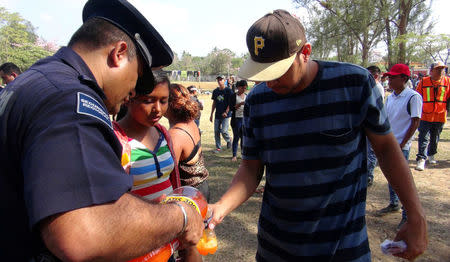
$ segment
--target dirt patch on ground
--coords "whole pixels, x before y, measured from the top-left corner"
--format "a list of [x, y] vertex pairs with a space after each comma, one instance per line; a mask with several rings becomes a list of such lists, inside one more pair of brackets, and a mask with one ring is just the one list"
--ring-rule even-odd
[[[415, 164], [415, 156], [417, 152], [417, 140], [414, 141], [411, 149], [409, 161], [410, 166], [419, 194], [427, 216], [429, 237], [429, 244], [428, 249], [425, 254], [415, 261], [450, 261], [450, 184], [449, 180], [450, 176], [450, 125], [448, 122], [444, 128], [439, 145], [437, 157], [438, 163], [432, 166], [428, 165], [425, 171], [421, 172], [414, 170]], [[367, 196], [367, 211], [366, 216], [369, 238], [373, 261], [405, 261], [400, 259], [386, 256], [381, 253], [379, 246], [385, 239], [394, 239], [397, 226], [401, 219], [401, 213], [391, 214], [380, 218], [373, 215], [377, 210], [386, 206], [389, 202], [389, 196], [387, 182], [380, 170], [378, 167], [375, 171], [375, 178], [373, 186], [369, 188]]]

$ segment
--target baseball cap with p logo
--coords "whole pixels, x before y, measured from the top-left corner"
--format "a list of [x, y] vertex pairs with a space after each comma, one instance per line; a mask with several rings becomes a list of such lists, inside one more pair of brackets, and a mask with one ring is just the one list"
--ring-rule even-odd
[[243, 78], [256, 81], [268, 81], [276, 79], [280, 77], [289, 69], [293, 62], [297, 53], [301, 50], [306, 41], [305, 32], [304, 28], [300, 21], [285, 10], [278, 9], [266, 15], [255, 22], [248, 31], [246, 40], [248, 49], [251, 56], [244, 64], [241, 68], [238, 74]]

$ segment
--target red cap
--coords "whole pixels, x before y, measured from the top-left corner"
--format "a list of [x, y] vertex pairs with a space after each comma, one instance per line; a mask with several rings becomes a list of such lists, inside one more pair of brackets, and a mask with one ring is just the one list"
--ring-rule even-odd
[[407, 75], [409, 78], [410, 74], [410, 70], [408, 66], [404, 64], [395, 64], [390, 70], [389, 72], [383, 74], [383, 76], [389, 76], [402, 75], [400, 74]]

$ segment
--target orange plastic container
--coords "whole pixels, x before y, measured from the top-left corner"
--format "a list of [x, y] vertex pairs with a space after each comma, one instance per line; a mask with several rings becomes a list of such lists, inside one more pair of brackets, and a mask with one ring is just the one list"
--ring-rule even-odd
[[218, 245], [216, 236], [213, 230], [209, 229], [205, 229], [202, 237], [197, 245], [197, 249], [201, 255], [205, 256], [209, 254], [214, 254], [217, 250]]
[[167, 262], [174, 252], [178, 248], [179, 244], [177, 239], [174, 240], [168, 244], [153, 251], [143, 256], [134, 259], [129, 261], [130, 262], [147, 262], [145, 261], [154, 262]]
[[[183, 202], [187, 203], [195, 208], [201, 215], [204, 220], [207, 216], [208, 208], [208, 204], [206, 199], [200, 191], [195, 188], [188, 186], [182, 186], [172, 191], [161, 203], [179, 202]], [[170, 242], [170, 243], [147, 254], [129, 261], [130, 262], [144, 262], [148, 261], [153, 262], [167, 262], [173, 253], [178, 249], [179, 245], [179, 241], [175, 239]], [[209, 253], [213, 254], [217, 249], [217, 241], [215, 235], [213, 231], [210, 231], [214, 234], [215, 248], [214, 250], [211, 236], [207, 241], [203, 240], [205, 236], [205, 231], [203, 234], [202, 238], [199, 243], [202, 242], [207, 244], [206, 249], [202, 243], [201, 252], [198, 244], [197, 248], [203, 256], [204, 250], [208, 250], [205, 255]]]
[[206, 199], [200, 191], [193, 187], [187, 186], [182, 186], [172, 191], [162, 202], [163, 203], [175, 202], [176, 201], [185, 202], [193, 206], [201, 215], [204, 220], [207, 214], [208, 208], [208, 204]]

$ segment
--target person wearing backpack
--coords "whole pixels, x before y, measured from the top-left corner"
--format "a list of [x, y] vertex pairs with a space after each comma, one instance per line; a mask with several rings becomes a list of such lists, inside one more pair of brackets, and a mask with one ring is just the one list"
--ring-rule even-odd
[[[422, 100], [419, 93], [405, 86], [410, 76], [410, 71], [408, 66], [404, 64], [397, 64], [392, 67], [390, 71], [383, 75], [388, 76], [389, 86], [393, 91], [386, 99], [385, 106], [392, 131], [399, 144], [404, 156], [407, 161], [408, 159], [413, 136], [419, 125], [422, 112]], [[392, 212], [397, 212], [400, 208], [399, 199], [396, 193], [393, 189], [390, 184], [388, 184], [390, 197], [390, 202], [388, 206], [376, 212], [379, 217]], [[406, 212], [403, 210], [402, 215], [402, 219], [397, 228], [399, 229], [407, 220]]]

